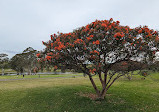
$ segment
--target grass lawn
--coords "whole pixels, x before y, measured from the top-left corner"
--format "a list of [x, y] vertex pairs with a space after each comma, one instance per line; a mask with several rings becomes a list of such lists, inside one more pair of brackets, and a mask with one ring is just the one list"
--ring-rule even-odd
[[[39, 78], [39, 77], [38, 73], [37, 75], [25, 75], [24, 78], [22, 77], [24, 76], [22, 75], [6, 75], [0, 76], [0, 80], [3, 79], [23, 79], [21, 78], [25, 79], [32, 78]], [[41, 78], [47, 78], [60, 77], [71, 77], [72, 75], [72, 77], [76, 76], [74, 77], [79, 76], [83, 76], [83, 74], [81, 73], [77, 73], [75, 74], [57, 74], [59, 75], [53, 74], [47, 74], [49, 75], [45, 74], [41, 74], [40, 77]]]
[[[141, 77], [136, 76], [130, 81], [124, 78], [122, 78], [115, 82], [108, 92], [104, 101], [98, 101], [92, 100], [87, 96], [95, 94], [88, 77], [84, 78], [85, 77], [69, 78], [52, 78], [40, 79], [20, 80], [4, 81], [0, 81], [0, 112], [159, 112], [159, 74], [156, 73], [151, 76], [147, 76], [146, 80], [141, 80]], [[97, 78], [95, 80], [98, 86], [101, 86]]]
[[[17, 72], [11, 69], [4, 69], [4, 73], [15, 73]], [[0, 69], [0, 75], [2, 73], [2, 69]]]

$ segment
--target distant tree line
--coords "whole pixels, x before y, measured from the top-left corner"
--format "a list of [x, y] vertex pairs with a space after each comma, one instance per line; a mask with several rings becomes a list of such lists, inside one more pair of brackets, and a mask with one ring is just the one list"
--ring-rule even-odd
[[[50, 71], [53, 67], [55, 72], [57, 69], [57, 67], [55, 66], [46, 59], [48, 57], [44, 57], [37, 56], [38, 54], [45, 53], [45, 51], [38, 51], [32, 48], [33, 47], [28, 47], [21, 53], [17, 54], [10, 59], [9, 59], [7, 54], [1, 53], [0, 56], [0, 66], [1, 72], [0, 74], [4, 75], [4, 69], [12, 69], [16, 71], [18, 75], [19, 74], [23, 74], [24, 72], [28, 74], [29, 75], [34, 74], [40, 71], [41, 72], [45, 71], [43, 70]], [[130, 60], [128, 61], [123, 61], [119, 63], [114, 64], [111, 69], [112, 71], [117, 72], [122, 71], [120, 72], [126, 71], [133, 72], [137, 70], [141, 70], [138, 72], [142, 72], [140, 74], [146, 77], [147, 73], [145, 75], [145, 69], [146, 71], [148, 70], [155, 71], [159, 71], [159, 61], [157, 61], [150, 65], [138, 62], [139, 61], [134, 61]], [[60, 65], [59, 64], [58, 69], [61, 69], [61, 72], [65, 72], [67, 70], [71, 70], [71, 68], [73, 72], [82, 72], [81, 70], [77, 68], [78, 69], [73, 69], [73, 67], [71, 66], [67, 66], [67, 64], [65, 65]], [[131, 76], [129, 74], [124, 75], [130, 80], [132, 77], [132, 73]], [[38, 58], [40, 57], [40, 59]], [[91, 67], [91, 64], [90, 65]]]
[[37, 70], [35, 69], [37, 69], [39, 65], [38, 64], [37, 57], [36, 59], [37, 50], [35, 50], [31, 47], [29, 47], [25, 49], [22, 53], [18, 54], [17, 54], [11, 58], [10, 63], [11, 68], [16, 71], [17, 71], [18, 74], [22, 74], [23, 72], [27, 72], [29, 75], [33, 73], [34, 71], [34, 74]]
[[42, 63], [38, 62], [37, 56], [35, 55], [39, 52], [31, 47], [29, 47], [27, 48], [21, 53], [17, 54], [10, 59], [9, 59], [7, 54], [1, 53], [0, 56], [0, 67], [2, 72], [0, 74], [4, 75], [4, 70], [7, 69], [12, 69], [16, 71], [18, 75], [19, 74], [23, 74], [24, 72], [28, 74], [29, 75], [37, 73], [40, 69], [41, 70], [43, 71], [43, 67], [45, 67], [44, 63]]
[[1, 73], [3, 76], [4, 74], [4, 69], [10, 68], [9, 59], [7, 56], [9, 55], [2, 53], [0, 55], [0, 67], [2, 72]]

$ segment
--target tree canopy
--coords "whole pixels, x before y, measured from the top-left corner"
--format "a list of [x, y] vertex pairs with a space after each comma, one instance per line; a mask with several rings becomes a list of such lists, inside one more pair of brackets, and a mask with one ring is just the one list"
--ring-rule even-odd
[[0, 67], [2, 70], [2, 75], [4, 75], [4, 68], [8, 68], [9, 66], [9, 58], [7, 56], [9, 55], [2, 53], [0, 55]]
[[32, 48], [33, 47], [29, 47], [25, 49], [22, 53], [18, 54], [17, 54], [11, 58], [11, 63], [10, 61], [11, 65], [11, 68], [18, 72], [19, 73], [28, 72], [28, 74], [32, 74], [30, 73], [35, 71], [33, 70], [36, 69], [38, 65], [37, 60], [37, 56], [36, 58], [37, 51]]
[[[107, 91], [114, 82], [120, 77], [124, 75], [129, 73], [129, 69], [114, 71], [116, 70], [111, 70], [113, 66], [118, 64], [122, 62], [122, 66], [127, 66], [129, 61], [137, 61], [137, 62], [150, 64], [154, 62], [155, 57], [155, 53], [159, 50], [159, 42], [158, 31], [150, 29], [146, 26], [140, 26], [135, 28], [131, 28], [128, 26], [122, 26], [119, 21], [115, 21], [111, 18], [110, 20], [97, 20], [87, 25], [74, 30], [73, 32], [67, 33], [59, 33], [51, 35], [51, 40], [42, 43], [46, 46], [45, 52], [37, 54], [37, 55], [41, 61], [46, 61], [53, 65], [57, 67], [63, 65], [68, 66], [72, 69], [78, 69], [89, 76], [89, 78], [97, 94], [100, 98], [104, 98]], [[98, 89], [93, 79], [92, 75], [98, 75], [102, 86], [101, 90]]]

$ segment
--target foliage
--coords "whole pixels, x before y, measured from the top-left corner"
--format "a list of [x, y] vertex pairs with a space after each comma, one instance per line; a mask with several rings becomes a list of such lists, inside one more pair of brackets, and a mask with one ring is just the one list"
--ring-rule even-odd
[[[120, 21], [115, 21], [111, 18], [110, 20], [97, 20], [87, 25], [77, 29], [72, 32], [68, 33], [60, 33], [51, 35], [51, 40], [42, 43], [46, 46], [45, 53], [38, 54], [40, 59], [44, 60], [53, 65], [60, 67], [61, 65], [69, 67], [71, 69], [78, 69], [82, 71], [89, 76], [89, 78], [99, 98], [104, 98], [107, 91], [111, 86], [119, 77], [123, 76], [129, 72], [129, 69], [115, 71], [111, 70], [113, 66], [119, 63], [124, 62], [122, 66], [126, 66], [128, 61], [138, 61], [136, 62], [151, 64], [155, 58], [155, 54], [159, 49], [159, 41], [158, 32], [148, 28], [147, 26], [141, 27], [131, 28], [127, 26], [123, 26], [119, 25]], [[98, 75], [102, 86], [101, 90], [98, 89], [93, 79], [92, 75]]]
[[2, 70], [2, 74], [4, 74], [4, 69], [9, 67], [9, 58], [7, 56], [9, 55], [2, 53], [0, 55], [0, 67]]
[[38, 65], [36, 56], [37, 52], [37, 51], [30, 47], [26, 49], [22, 52], [23, 53], [17, 54], [13, 57], [11, 59], [11, 63], [10, 61], [11, 65], [11, 68], [19, 73], [28, 72], [28, 74], [31, 74], [31, 72], [35, 72], [35, 68], [36, 69]]
[[7, 56], [9, 55], [1, 53], [0, 56], [0, 67], [3, 68], [8, 68], [9, 64], [8, 66], [9, 60], [9, 58]]

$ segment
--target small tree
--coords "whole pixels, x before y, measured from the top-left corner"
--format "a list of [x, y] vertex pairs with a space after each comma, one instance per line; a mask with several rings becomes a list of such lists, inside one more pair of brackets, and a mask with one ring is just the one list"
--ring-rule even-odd
[[137, 61], [127, 60], [129, 61], [125, 61], [118, 63], [114, 64], [111, 69], [112, 70], [118, 72], [122, 72], [127, 71], [127, 74], [125, 74], [125, 77], [129, 79], [130, 81], [132, 79], [132, 75], [139, 74], [140, 74], [146, 70], [147, 68], [148, 70], [148, 64], [142, 63]]
[[11, 59], [11, 63], [10, 61], [11, 65], [11, 68], [18, 72], [19, 73], [23, 73], [25, 71], [29, 73], [27, 74], [31, 74], [32, 71], [35, 71], [35, 67], [36, 69], [38, 65], [37, 60], [37, 56], [36, 58], [37, 51], [32, 48], [33, 47], [29, 47], [25, 49], [22, 53], [18, 54], [17, 54], [13, 57]]
[[9, 58], [7, 56], [9, 55], [2, 53], [0, 55], [0, 67], [2, 70], [2, 75], [4, 75], [4, 69], [7, 64], [8, 66], [9, 60]]
[[[114, 65], [123, 62], [127, 62], [131, 60], [133, 61], [137, 61], [141, 63], [149, 63], [153, 62], [155, 51], [159, 50], [158, 49], [158, 44], [159, 40], [158, 36], [158, 32], [148, 28], [147, 26], [141, 27], [142, 26], [132, 29], [127, 26], [123, 26], [119, 25], [119, 21], [114, 22], [112, 18], [109, 20], [103, 20], [101, 21], [97, 20], [87, 25], [77, 29], [70, 33], [60, 33], [51, 35], [51, 40], [42, 43], [46, 46], [45, 52], [43, 53], [45, 58], [50, 64], [58, 66], [62, 65], [69, 66], [74, 69], [78, 69], [82, 71], [89, 76], [89, 78], [98, 97], [103, 99], [108, 90], [112, 85], [119, 77], [123, 76], [129, 72], [129, 69], [121, 70], [111, 70]], [[94, 81], [93, 76], [98, 75], [100, 81], [102, 86], [102, 90], [99, 90]], [[43, 54], [39, 54], [39, 56], [41, 55]]]
[[25, 65], [24, 66], [30, 76], [31, 74], [34, 69], [34, 67], [35, 69], [38, 63], [37, 62], [37, 56], [36, 58], [37, 51], [32, 48], [33, 47], [29, 47], [25, 49], [22, 54], [23, 56], [23, 62]]
[[22, 54], [16, 54], [16, 55], [12, 57], [10, 62], [11, 68], [17, 72], [18, 74], [21, 73], [22, 74], [24, 70], [24, 64], [26, 63], [24, 63]]

